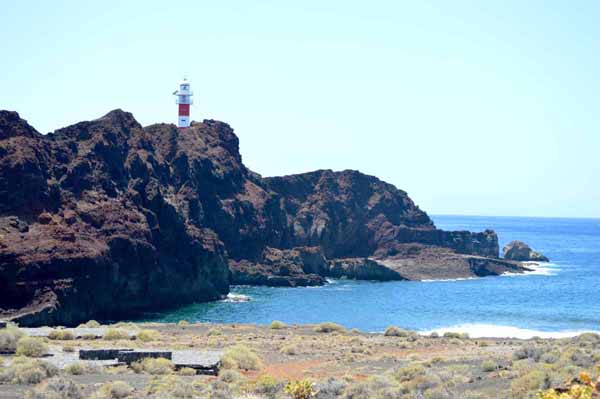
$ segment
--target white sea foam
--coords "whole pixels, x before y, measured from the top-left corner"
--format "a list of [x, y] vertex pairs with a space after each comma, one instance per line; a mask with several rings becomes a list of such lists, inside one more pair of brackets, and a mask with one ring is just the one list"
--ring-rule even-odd
[[462, 324], [458, 325], [419, 332], [422, 335], [428, 335], [435, 332], [441, 335], [447, 332], [466, 333], [473, 338], [510, 338], [527, 339], [535, 337], [546, 338], [567, 338], [590, 332], [595, 333], [600, 333], [600, 331], [586, 330], [564, 330], [551, 332], [507, 326], [487, 324]]
[[525, 276], [536, 275], [549, 276], [553, 276], [557, 274], [559, 269], [557, 264], [545, 262], [544, 263], [532, 262], [523, 262], [524, 266], [532, 270], [522, 273], [516, 273], [508, 272], [501, 275], [510, 277]]
[[239, 294], [229, 293], [225, 299], [223, 299], [223, 302], [247, 302], [251, 300], [251, 297], [250, 297], [246, 295]]
[[426, 279], [420, 281], [422, 282], [448, 282], [457, 281], [476, 280], [480, 278], [478, 277], [466, 277], [465, 278], [461, 278], [441, 279]]

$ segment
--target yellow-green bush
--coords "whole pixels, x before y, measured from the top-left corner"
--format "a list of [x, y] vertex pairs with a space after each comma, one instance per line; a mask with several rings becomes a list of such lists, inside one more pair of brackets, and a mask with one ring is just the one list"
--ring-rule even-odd
[[223, 368], [229, 369], [252, 370], [258, 370], [261, 366], [260, 358], [249, 348], [243, 345], [235, 345], [226, 349], [220, 359], [222, 364]]
[[37, 384], [46, 379], [54, 376], [58, 374], [58, 369], [54, 366], [46, 362], [40, 360], [17, 356], [13, 360], [9, 367], [0, 368], [0, 382], [16, 384]]
[[39, 338], [29, 337], [21, 337], [17, 343], [16, 352], [17, 356], [38, 357], [44, 356], [48, 351], [48, 346], [43, 340]]
[[275, 399], [282, 390], [283, 384], [277, 381], [276, 379], [269, 375], [263, 375], [254, 383], [254, 392], [263, 396], [269, 399]]
[[93, 394], [91, 398], [94, 399], [123, 399], [131, 397], [134, 391], [134, 388], [130, 386], [130, 385], [123, 381], [116, 381], [103, 384], [98, 391]]
[[338, 324], [331, 322], [325, 322], [316, 326], [314, 330], [315, 332], [322, 333], [341, 332], [346, 331], [344, 327]]
[[34, 390], [30, 391], [25, 394], [25, 399], [85, 399], [83, 388], [82, 386], [64, 378], [58, 377], [54, 377], [47, 381], [37, 386]]
[[96, 321], [94, 320], [90, 320], [87, 322], [79, 325], [78, 328], [98, 328], [102, 325]]
[[385, 330], [384, 334], [385, 336], [396, 337], [407, 337], [412, 334], [411, 333], [410, 331], [394, 326], [390, 326]]
[[144, 397], [148, 396], [160, 398], [199, 398], [198, 393], [192, 384], [175, 375], [167, 375], [165, 376], [157, 377], [153, 378], [145, 388], [144, 391], [146, 395]]
[[272, 329], [273, 329], [277, 330], [286, 328], [287, 326], [286, 324], [280, 321], [276, 320], [275, 320], [271, 322], [270, 327]]
[[[171, 360], [164, 358], [144, 358], [141, 362], [137, 362], [131, 365], [133, 369], [137, 371], [140, 370], [152, 375], [161, 375], [170, 374], [174, 371], [174, 366]], [[140, 367], [137, 370], [136, 367]]]
[[24, 335], [22, 331], [15, 326], [10, 324], [5, 328], [0, 330], [0, 352], [13, 353], [16, 351], [17, 343]]
[[69, 330], [63, 329], [54, 329], [48, 334], [48, 338], [52, 340], [71, 340], [75, 339], [75, 337], [73, 333]]
[[314, 397], [316, 394], [313, 383], [307, 379], [303, 379], [305, 380], [293, 381], [288, 383], [285, 387], [285, 392], [293, 399], [308, 399]]
[[280, 349], [280, 353], [291, 356], [297, 355], [299, 351], [298, 349], [298, 345], [291, 343], [292, 344], [285, 345]]
[[485, 372], [490, 372], [494, 371], [498, 369], [498, 365], [495, 361], [491, 360], [485, 360], [481, 365], [481, 369]]
[[129, 339], [130, 337], [128, 331], [122, 329], [116, 328], [109, 328], [105, 333], [103, 336], [104, 341], [105, 340], [114, 340]]
[[144, 342], [155, 341], [159, 339], [160, 339], [161, 335], [159, 331], [148, 329], [144, 329], [137, 333], [136, 338], [141, 341]]

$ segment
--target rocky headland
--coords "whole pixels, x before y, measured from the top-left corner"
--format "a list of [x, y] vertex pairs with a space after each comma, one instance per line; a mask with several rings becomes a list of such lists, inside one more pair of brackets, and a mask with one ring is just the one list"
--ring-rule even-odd
[[89, 319], [114, 320], [158, 309], [193, 302], [219, 299], [228, 292], [230, 284], [261, 284], [277, 286], [320, 285], [329, 277], [384, 280], [473, 277], [527, 271], [518, 261], [499, 259], [498, 238], [494, 232], [442, 231], [403, 191], [372, 176], [351, 170], [340, 171], [322, 170], [290, 176], [264, 178], [243, 166], [238, 139], [228, 124], [212, 120], [193, 123], [189, 129], [178, 129], [170, 123], [142, 127], [131, 114], [117, 109], [96, 120], [81, 122], [42, 136], [15, 112], [0, 110], [0, 317], [14, 319], [22, 325], [73, 325]]

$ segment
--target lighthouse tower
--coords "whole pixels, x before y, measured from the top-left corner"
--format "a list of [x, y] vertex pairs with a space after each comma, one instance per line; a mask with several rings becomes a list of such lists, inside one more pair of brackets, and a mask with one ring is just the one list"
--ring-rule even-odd
[[186, 128], [190, 126], [190, 105], [193, 103], [191, 97], [193, 93], [190, 89], [190, 83], [185, 79], [179, 83], [179, 90], [177, 90], [173, 93], [176, 97], [176, 104], [178, 104], [178, 128]]

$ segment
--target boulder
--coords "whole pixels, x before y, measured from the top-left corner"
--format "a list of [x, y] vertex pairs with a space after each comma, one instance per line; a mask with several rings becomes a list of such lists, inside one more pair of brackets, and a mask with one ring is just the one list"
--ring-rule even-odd
[[504, 258], [508, 260], [521, 261], [531, 261], [548, 262], [549, 260], [547, 257], [538, 252], [533, 250], [530, 246], [525, 243], [521, 241], [512, 241], [505, 246], [504, 245], [503, 252]]

